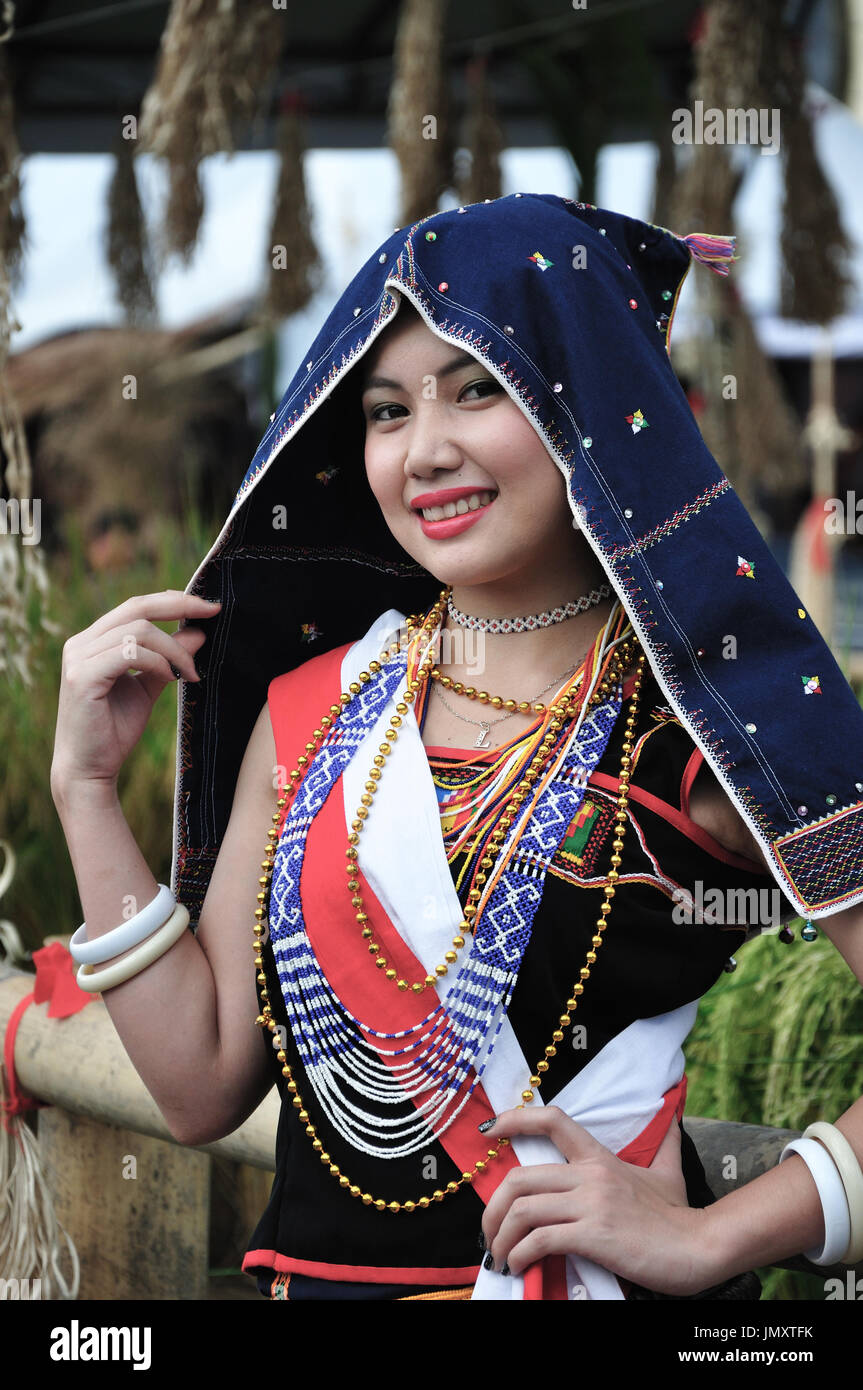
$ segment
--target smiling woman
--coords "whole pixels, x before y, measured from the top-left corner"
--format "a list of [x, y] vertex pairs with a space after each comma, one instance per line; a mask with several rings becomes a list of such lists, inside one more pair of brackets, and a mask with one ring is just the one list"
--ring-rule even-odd
[[[180, 684], [174, 859], [162, 958], [123, 961], [106, 1001], [127, 1048], [179, 1139], [198, 1144], [235, 1128], [274, 1081], [282, 1099], [273, 1190], [243, 1262], [269, 1299], [539, 1299], [758, 1296], [747, 1270], [804, 1250], [826, 1263], [863, 1257], [863, 1101], [747, 1187], [715, 1201], [681, 1122], [687, 1090], [683, 1047], [702, 995], [734, 965], [733, 952], [775, 923], [701, 913], [705, 900], [756, 902], [774, 880], [793, 911], [822, 919], [851, 967], [863, 979], [863, 717], [838, 668], [701, 439], [666, 354], [672, 309], [692, 256], [725, 272], [732, 248], [720, 238], [688, 237], [553, 195], [520, 194], [427, 217], [387, 239], [351, 282], [303, 359], [257, 452], [221, 534], [181, 597], [138, 600], [79, 637], [61, 703], [56, 782], [92, 937], [108, 934], [115, 903], [132, 890], [161, 919], [156, 890], [116, 806], [95, 793], [139, 726], [128, 713], [101, 762], [92, 752], [95, 702], [118, 671], [120, 634], [140, 618], [142, 676], [122, 691], [129, 709], [164, 686], [166, 656], [188, 666], [192, 630], [170, 638], [142, 620], [168, 612], [200, 621], [200, 595], [218, 596], [204, 681]], [[161, 1039], [180, 1015], [186, 1048], [166, 1059]], [[84, 846], [99, 842], [117, 868], [108, 872]], [[187, 909], [197, 929], [177, 939], [175, 917]], [[727, 633], [737, 634], [737, 661], [721, 657]]]

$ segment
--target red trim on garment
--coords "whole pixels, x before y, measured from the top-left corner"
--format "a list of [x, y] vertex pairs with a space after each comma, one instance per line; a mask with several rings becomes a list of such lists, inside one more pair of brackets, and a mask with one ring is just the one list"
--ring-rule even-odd
[[335, 1281], [378, 1284], [383, 1283], [441, 1286], [462, 1285], [475, 1282], [479, 1272], [479, 1266], [444, 1268], [355, 1266], [297, 1259], [272, 1250], [253, 1250], [245, 1254], [241, 1267], [244, 1272], [255, 1266], [271, 1268], [280, 1273], [294, 1273]]
[[636, 1166], [647, 1167], [652, 1163], [673, 1121], [683, 1117], [687, 1087], [687, 1077], [685, 1072], [680, 1081], [673, 1086], [664, 1094], [661, 1108], [640, 1134], [626, 1146], [618, 1152], [617, 1157]]
[[494, 755], [504, 750], [502, 749], [485, 750], [479, 749], [462, 749], [449, 747], [426, 745], [426, 753], [447, 756], [457, 756], [469, 758], [474, 761], [483, 761], [491, 759]]
[[[349, 642], [311, 659], [295, 669], [273, 678], [268, 687], [267, 702], [276, 751], [278, 767], [284, 768], [286, 777], [297, 767], [299, 756], [306, 755], [305, 744], [318, 726], [317, 720], [330, 711], [321, 694], [321, 688], [331, 689], [338, 683], [339, 687], [330, 703], [339, 704], [341, 666], [344, 655], [353, 644]], [[292, 706], [299, 702], [308, 720], [304, 727], [299, 716], [291, 732]], [[279, 835], [291, 803], [284, 807], [277, 828]], [[280, 798], [285, 789], [280, 786]]]
[[[725, 848], [705, 830], [673, 806], [643, 789], [630, 784], [628, 792], [629, 798], [644, 805], [666, 820], [678, 830], [713, 856], [735, 867], [762, 874], [768, 878], [773, 877], [766, 865], [758, 863]], [[588, 783], [619, 794], [619, 779], [606, 774], [594, 772]]]
[[681, 782], [681, 788], [680, 807], [682, 814], [691, 819], [689, 808], [690, 795], [693, 783], [704, 760], [701, 750], [695, 747], [686, 765]]
[[568, 1293], [566, 1275], [566, 1257], [562, 1254], [555, 1254], [546, 1257], [528, 1267], [524, 1272], [523, 1301], [568, 1301]]

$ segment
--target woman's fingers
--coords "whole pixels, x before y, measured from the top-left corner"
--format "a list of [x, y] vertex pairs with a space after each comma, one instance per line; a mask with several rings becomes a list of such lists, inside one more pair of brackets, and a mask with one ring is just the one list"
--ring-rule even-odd
[[487, 1203], [482, 1222], [488, 1245], [493, 1241], [512, 1205], [540, 1192], [553, 1192], [566, 1190], [573, 1187], [573, 1175], [568, 1164], [524, 1165], [511, 1170], [500, 1183]]
[[118, 680], [133, 668], [141, 673], [137, 679], [153, 702], [166, 684], [175, 680], [169, 657], [139, 642], [133, 660], [124, 652], [122, 644], [114, 642], [107, 645], [101, 650], [79, 658], [73, 680], [79, 682], [86, 682], [86, 686], [96, 699], [110, 692]]
[[99, 617], [88, 627], [69, 639], [70, 643], [77, 644], [94, 639], [115, 628], [143, 619], [156, 622], [185, 621], [199, 622], [216, 615], [220, 610], [220, 605], [177, 590], [167, 590], [144, 595], [134, 595], [107, 613]]
[[[549, 1201], [542, 1205], [547, 1219], [524, 1234], [523, 1238], [510, 1245], [510, 1250], [506, 1257], [506, 1265], [512, 1275], [523, 1275], [525, 1269], [549, 1255], [569, 1255], [578, 1254], [578, 1221], [570, 1218], [558, 1199], [556, 1208]], [[504, 1267], [495, 1261], [495, 1268], [499, 1270]], [[556, 1212], [560, 1219], [554, 1220]]]
[[501, 1113], [491, 1128], [483, 1131], [484, 1139], [497, 1144], [501, 1138], [516, 1135], [540, 1135], [549, 1138], [567, 1162], [610, 1152], [582, 1126], [573, 1120], [558, 1106], [548, 1105], [537, 1108], [514, 1108]]
[[580, 1212], [578, 1188], [573, 1181], [573, 1173], [568, 1165], [540, 1170], [549, 1176], [535, 1182], [531, 1188], [512, 1198], [504, 1210], [496, 1229], [491, 1228], [486, 1236], [486, 1244], [494, 1259], [494, 1267], [499, 1270], [506, 1260], [514, 1273], [520, 1272], [511, 1266], [510, 1252], [535, 1228], [550, 1224], [571, 1223]]
[[176, 667], [186, 679], [193, 681], [198, 679], [190, 644], [194, 642], [195, 634], [203, 638], [202, 629], [184, 629], [182, 642], [179, 634], [167, 634], [146, 619], [136, 619], [125, 625], [109, 629], [94, 638], [79, 650], [77, 660], [82, 662], [107, 650], [117, 649], [126, 662], [119, 670], [143, 669], [138, 656], [146, 648], [163, 657], [167, 665], [165, 680], [174, 679], [171, 666]]

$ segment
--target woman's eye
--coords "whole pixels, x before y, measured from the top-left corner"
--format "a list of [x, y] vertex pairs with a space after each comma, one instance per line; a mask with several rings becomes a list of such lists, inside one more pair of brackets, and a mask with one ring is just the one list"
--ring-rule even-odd
[[495, 380], [491, 378], [482, 378], [464, 388], [464, 392], [468, 392], [476, 390], [480, 391], [480, 398], [503, 390], [502, 386]]
[[374, 407], [370, 412], [370, 421], [387, 422], [393, 417], [384, 414], [385, 411], [398, 410], [404, 410], [404, 407], [396, 403], [388, 403]]

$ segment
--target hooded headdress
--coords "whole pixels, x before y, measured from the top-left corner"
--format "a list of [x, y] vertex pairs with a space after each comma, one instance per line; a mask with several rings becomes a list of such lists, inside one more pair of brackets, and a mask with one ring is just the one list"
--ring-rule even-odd
[[702, 438], [668, 357], [668, 334], [680, 289], [693, 257], [725, 273], [732, 246], [720, 238], [688, 236], [559, 196], [520, 193], [433, 215], [393, 233], [368, 259], [336, 304], [300, 364], [255, 454], [222, 530], [186, 590], [222, 601], [202, 652], [206, 678], [200, 685], [180, 684], [172, 887], [196, 923], [230, 813], [240, 762], [271, 680], [317, 654], [359, 639], [383, 611], [424, 612], [438, 597], [442, 583], [414, 561], [392, 536], [366, 480], [363, 458], [364, 427], [356, 365], [407, 299], [433, 333], [475, 355], [523, 411], [566, 480], [569, 507], [632, 621], [665, 698], [687, 729], [762, 847], [781, 888], [801, 914], [821, 917], [863, 900], [863, 714], [832, 655]]

